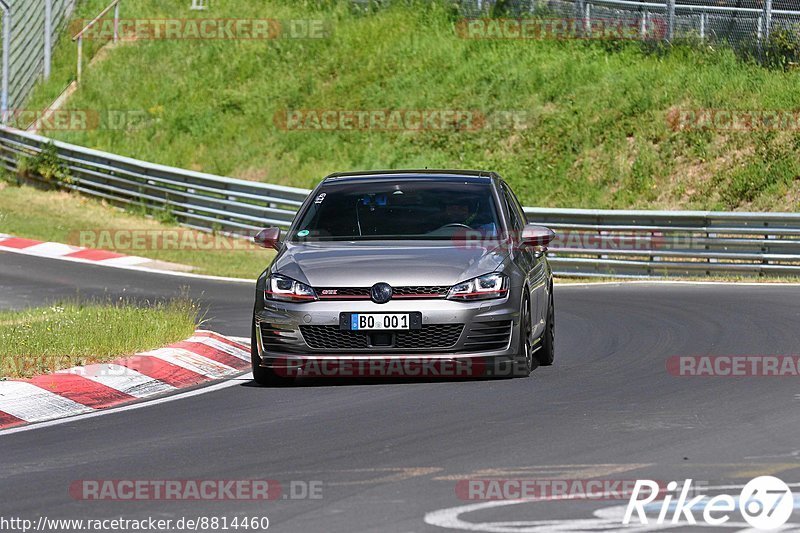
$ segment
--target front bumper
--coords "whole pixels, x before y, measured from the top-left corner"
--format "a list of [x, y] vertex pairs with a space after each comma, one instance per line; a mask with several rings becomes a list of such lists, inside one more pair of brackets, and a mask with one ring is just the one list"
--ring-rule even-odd
[[[364, 300], [342, 301], [319, 301], [297, 304], [269, 301], [254, 314], [257, 346], [262, 366], [276, 368], [295, 364], [302, 360], [366, 362], [377, 360], [400, 360], [449, 362], [482, 360], [488, 358], [509, 358], [514, 355], [519, 344], [520, 288], [511, 288], [505, 298], [485, 301], [463, 302], [443, 299], [393, 300], [383, 305]], [[413, 332], [395, 332], [387, 342], [386, 336], [375, 340], [369, 333], [344, 331], [339, 330], [339, 320], [341, 312], [376, 313], [401, 313], [420, 312], [422, 316], [422, 328]]]

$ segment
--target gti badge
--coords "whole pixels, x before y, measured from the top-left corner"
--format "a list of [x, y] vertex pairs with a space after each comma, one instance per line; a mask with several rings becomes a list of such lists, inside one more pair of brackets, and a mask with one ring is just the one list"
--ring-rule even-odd
[[392, 290], [391, 286], [386, 283], [377, 283], [371, 287], [370, 293], [372, 301], [376, 303], [381, 304], [388, 302], [392, 296]]

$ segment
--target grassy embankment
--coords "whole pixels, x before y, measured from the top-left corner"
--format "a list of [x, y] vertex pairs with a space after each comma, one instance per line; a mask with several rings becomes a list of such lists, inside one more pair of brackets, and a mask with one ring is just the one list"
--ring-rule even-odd
[[169, 302], [148, 306], [129, 305], [123, 302], [111, 303], [72, 302], [56, 303], [50, 306], [19, 311], [0, 311], [0, 378], [20, 378], [85, 364], [102, 362], [167, 345], [191, 336], [198, 319], [198, 308], [188, 300], [175, 300]]
[[[68, 106], [75, 109], [128, 110], [146, 113], [148, 120], [136, 131], [100, 130], [53, 133], [59, 139], [166, 164], [254, 180], [309, 187], [328, 172], [345, 169], [420, 167], [489, 168], [504, 174], [527, 205], [563, 207], [796, 210], [800, 192], [800, 136], [796, 131], [766, 132], [673, 131], [668, 120], [678, 110], [698, 108], [751, 110], [800, 108], [800, 73], [766, 69], [739, 59], [725, 48], [676, 47], [666, 53], [649, 50], [635, 42], [482, 41], [459, 38], [456, 29], [457, 17], [447, 9], [421, 3], [408, 7], [398, 5], [364, 16], [340, 4], [333, 8], [285, 0], [216, 2], [209, 12], [190, 12], [184, 0], [140, 0], [123, 8], [123, 18], [227, 17], [324, 20], [331, 32], [324, 39], [230, 40], [137, 40], [113, 48], [86, 73], [84, 83]], [[490, 116], [514, 111], [525, 117], [523, 129], [503, 123], [478, 131], [284, 131], [274, 121], [276, 112], [314, 110], [448, 109], [475, 110]], [[56, 55], [56, 76], [35, 93], [33, 106], [46, 106], [74, 72], [74, 44], [62, 40]], [[98, 11], [103, 1], [88, 0], [81, 9], [83, 16]]]

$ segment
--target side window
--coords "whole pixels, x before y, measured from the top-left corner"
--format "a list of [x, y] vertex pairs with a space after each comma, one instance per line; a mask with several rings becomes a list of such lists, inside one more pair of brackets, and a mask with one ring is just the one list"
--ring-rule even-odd
[[518, 203], [510, 190], [506, 184], [502, 181], [501, 188], [506, 210], [509, 216], [512, 230], [516, 231], [520, 231], [524, 225], [524, 214], [521, 213], [518, 207]]
[[519, 201], [516, 196], [511, 189], [507, 186], [508, 190], [512, 203], [515, 207], [521, 220], [523, 225], [527, 224], [527, 218], [524, 209]]

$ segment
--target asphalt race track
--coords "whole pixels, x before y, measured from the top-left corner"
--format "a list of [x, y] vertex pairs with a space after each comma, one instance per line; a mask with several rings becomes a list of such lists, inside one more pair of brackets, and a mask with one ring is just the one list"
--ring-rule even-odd
[[[398, 532], [447, 531], [436, 523], [480, 531], [582, 531], [623, 501], [478, 502], [459, 499], [455, 489], [459, 478], [574, 478], [683, 480], [690, 477], [711, 486], [740, 485], [760, 474], [775, 474], [788, 483], [800, 482], [800, 390], [797, 377], [675, 377], [666, 372], [666, 358], [676, 355], [791, 355], [800, 352], [800, 287], [715, 285], [632, 285], [556, 286], [556, 365], [537, 369], [530, 379], [479, 381], [308, 382], [292, 388], [262, 388], [241, 377], [234, 386], [147, 407], [0, 436], [0, 515], [7, 517], [94, 518], [269, 517], [270, 530], [300, 532]], [[0, 252], [0, 308], [41, 304], [65, 297], [128, 297], [153, 300], [187, 292], [208, 306], [209, 327], [227, 335], [248, 336], [253, 291], [250, 285], [143, 273]], [[72, 481], [90, 479], [227, 480], [277, 479], [286, 487], [321, 482], [321, 499], [280, 499], [268, 502], [228, 501], [79, 501], [67, 492]], [[478, 503], [474, 509], [442, 511]]]

